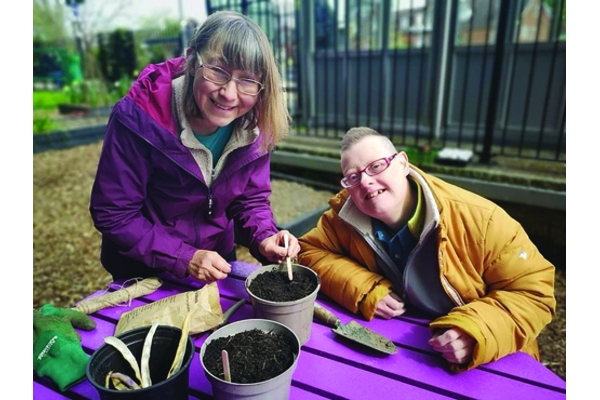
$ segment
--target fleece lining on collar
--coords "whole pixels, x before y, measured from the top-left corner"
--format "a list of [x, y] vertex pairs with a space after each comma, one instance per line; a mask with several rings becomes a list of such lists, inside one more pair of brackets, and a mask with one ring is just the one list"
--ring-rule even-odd
[[172, 81], [174, 103], [176, 107], [177, 118], [181, 132], [180, 137], [182, 144], [188, 148], [196, 161], [203, 175], [206, 184], [210, 187], [213, 181], [219, 176], [223, 169], [227, 157], [230, 153], [239, 148], [250, 145], [258, 140], [259, 132], [257, 128], [250, 131], [236, 127], [224, 149], [214, 169], [212, 167], [213, 164], [211, 151], [207, 148], [195, 138], [193, 131], [185, 115], [183, 105], [184, 95], [184, 76], [180, 76]]
[[[438, 225], [440, 218], [439, 210], [431, 190], [424, 178], [413, 169], [409, 167], [409, 176], [415, 180], [419, 184], [422, 189], [422, 193], [424, 201], [425, 215], [423, 224], [424, 228], [421, 233], [419, 243], [426, 237], [428, 233]], [[343, 220], [353, 226], [364, 234], [374, 238], [374, 235], [371, 221], [371, 217], [360, 211], [350, 196], [348, 199], [341, 209], [338, 215]]]

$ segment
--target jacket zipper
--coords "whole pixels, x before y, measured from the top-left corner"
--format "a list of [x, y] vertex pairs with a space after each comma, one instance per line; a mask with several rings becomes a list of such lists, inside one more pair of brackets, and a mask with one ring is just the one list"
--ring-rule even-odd
[[198, 220], [198, 211], [194, 212], [194, 223], [195, 241], [195, 247], [198, 248], [199, 248], [199, 239]]
[[[441, 281], [446, 291], [458, 306], [461, 306], [465, 304], [456, 290], [451, 286], [447, 280], [447, 279], [443, 273], [441, 273]], [[442, 252], [441, 250], [439, 251], [440, 257], [439, 263], [440, 265], [440, 269], [443, 270]]]
[[[391, 271], [398, 270], [394, 262], [389, 255], [378, 246], [371, 237], [365, 234], [360, 230], [355, 228], [355, 229], [371, 247], [387, 266]], [[402, 290], [402, 292], [397, 294], [402, 298], [405, 298], [405, 292], [403, 287], [398, 287], [400, 288], [396, 288], [398, 291]], [[400, 276], [400, 284], [402, 284], [403, 276]], [[393, 282], [395, 280], [388, 277]]]
[[212, 194], [210, 189], [209, 187], [208, 194], [208, 216], [212, 216], [212, 204], [213, 206]]

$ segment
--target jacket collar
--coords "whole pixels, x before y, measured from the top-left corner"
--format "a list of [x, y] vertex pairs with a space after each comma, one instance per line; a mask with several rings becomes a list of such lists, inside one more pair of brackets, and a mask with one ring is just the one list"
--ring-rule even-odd
[[179, 136], [183, 145], [192, 151], [192, 153], [202, 172], [206, 183], [210, 186], [212, 182], [212, 176], [219, 176], [223, 170], [227, 156], [235, 150], [254, 144], [259, 139], [259, 132], [258, 127], [250, 131], [236, 126], [229, 141], [228, 141], [218, 162], [213, 171], [212, 164], [212, 153], [201, 143], [195, 138], [194, 133], [185, 114], [183, 104], [185, 94], [184, 83], [184, 76], [180, 76], [172, 81], [173, 102], [174, 106], [173, 111], [179, 124], [181, 131]]
[[[414, 169], [410, 166], [409, 171], [409, 175], [418, 182], [422, 189], [424, 204], [424, 227], [420, 236], [419, 243], [426, 237], [429, 232], [438, 226], [440, 219], [440, 213], [432, 191], [426, 180]], [[370, 237], [374, 237], [371, 219], [371, 217], [360, 211], [349, 195], [347, 200], [340, 210], [338, 214], [340, 218], [354, 227], [362, 233]]]

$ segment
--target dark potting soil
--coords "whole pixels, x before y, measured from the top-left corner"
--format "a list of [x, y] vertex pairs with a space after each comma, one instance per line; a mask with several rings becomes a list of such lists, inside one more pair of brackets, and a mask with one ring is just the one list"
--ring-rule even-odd
[[289, 337], [281, 333], [267, 332], [258, 329], [254, 329], [211, 341], [207, 346], [203, 359], [203, 363], [210, 372], [221, 379], [225, 379], [223, 369], [221, 352], [226, 349], [229, 358], [231, 378], [233, 383], [254, 383], [266, 381], [281, 374], [294, 364], [294, 345]]
[[298, 300], [307, 296], [315, 290], [317, 285], [309, 277], [299, 274], [295, 274], [292, 281], [290, 281], [286, 272], [272, 270], [267, 272], [262, 273], [256, 276], [252, 281], [249, 288], [253, 295], [266, 300], [282, 302]]

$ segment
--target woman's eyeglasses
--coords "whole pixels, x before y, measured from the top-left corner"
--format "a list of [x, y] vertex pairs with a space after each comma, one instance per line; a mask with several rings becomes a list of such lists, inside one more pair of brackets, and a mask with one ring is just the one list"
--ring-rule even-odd
[[368, 164], [365, 168], [360, 171], [349, 174], [343, 177], [341, 181], [341, 186], [345, 188], [349, 188], [353, 187], [357, 185], [361, 182], [363, 172], [370, 176], [378, 175], [383, 172], [388, 168], [392, 160], [399, 154], [395, 152], [392, 156], [376, 160]]
[[258, 95], [264, 88], [263, 84], [254, 80], [246, 78], [235, 78], [227, 71], [217, 66], [203, 63], [199, 55], [198, 60], [200, 68], [202, 68], [203, 77], [209, 81], [219, 85], [224, 85], [233, 79], [236, 83], [236, 86], [238, 91], [244, 94], [254, 96]]

